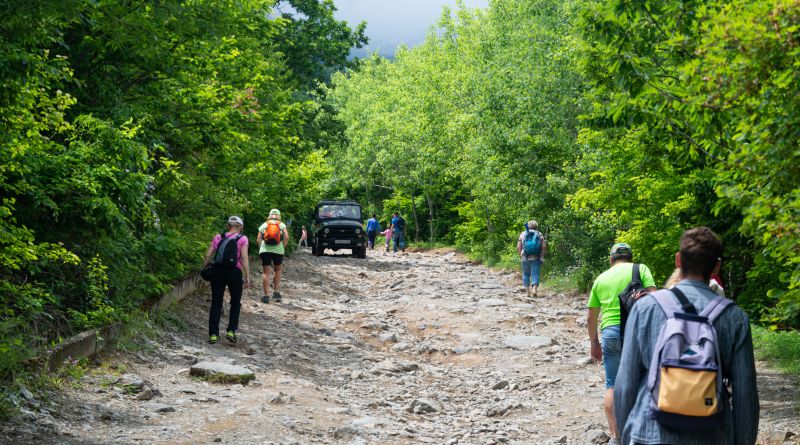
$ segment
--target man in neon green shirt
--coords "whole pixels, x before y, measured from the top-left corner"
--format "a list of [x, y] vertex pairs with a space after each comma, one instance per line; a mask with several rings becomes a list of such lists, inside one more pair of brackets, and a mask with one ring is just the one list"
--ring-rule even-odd
[[[604, 399], [604, 407], [610, 430], [611, 439], [608, 445], [619, 445], [620, 441], [613, 409], [614, 405], [613, 394], [615, 381], [620, 362], [622, 350], [622, 341], [620, 325], [621, 313], [619, 299], [619, 294], [626, 288], [633, 278], [633, 255], [631, 247], [624, 243], [617, 243], [611, 248], [609, 260], [611, 267], [597, 277], [593, 285], [588, 303], [588, 329], [591, 346], [591, 357], [599, 362], [602, 357], [606, 376], [606, 391]], [[651, 272], [645, 264], [639, 264], [640, 278], [646, 292], [656, 291], [656, 286]], [[602, 320], [600, 328], [602, 332], [602, 346], [598, 338], [598, 317], [602, 313]]]
[[[268, 220], [259, 227], [259, 234], [257, 238], [257, 242], [259, 247], [259, 255], [262, 261], [262, 275], [264, 295], [261, 300], [264, 303], [269, 303], [270, 299], [270, 293], [271, 269], [274, 269], [274, 280], [272, 284], [272, 294], [274, 302], [279, 303], [283, 302], [279, 290], [282, 272], [282, 265], [285, 252], [285, 247], [289, 241], [289, 236], [286, 225], [280, 221], [281, 215], [279, 209], [271, 209]], [[276, 240], [273, 245], [270, 241], [268, 226], [271, 224], [278, 225], [280, 233], [276, 235]]]

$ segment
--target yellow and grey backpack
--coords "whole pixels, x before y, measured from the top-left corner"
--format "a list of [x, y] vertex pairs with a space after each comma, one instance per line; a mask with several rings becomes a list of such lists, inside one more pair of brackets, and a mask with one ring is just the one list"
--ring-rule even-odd
[[714, 298], [700, 314], [678, 288], [652, 293], [654, 298], [667, 316], [667, 321], [661, 329], [651, 361], [648, 378], [648, 387], [651, 397], [651, 410], [653, 417], [663, 425], [685, 431], [708, 431], [722, 427], [724, 403], [722, 399], [728, 394], [723, 382], [722, 366], [717, 335], [713, 322], [734, 302], [722, 297]]

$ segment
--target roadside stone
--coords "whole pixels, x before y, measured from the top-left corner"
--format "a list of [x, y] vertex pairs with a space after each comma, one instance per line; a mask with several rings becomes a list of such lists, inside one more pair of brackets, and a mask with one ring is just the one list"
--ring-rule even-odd
[[151, 402], [145, 405], [145, 407], [147, 410], [158, 413], [168, 413], [176, 411], [174, 407], [170, 405], [165, 404], [156, 402]]
[[487, 417], [496, 417], [503, 416], [516, 409], [522, 408], [524, 406], [520, 403], [506, 402], [490, 408], [487, 411]]
[[507, 346], [511, 348], [520, 350], [541, 348], [552, 345], [553, 341], [550, 337], [540, 336], [521, 336], [517, 335], [515, 336], [510, 336], [505, 338], [504, 343]]
[[379, 363], [372, 369], [372, 373], [376, 374], [385, 373], [402, 373], [414, 371], [419, 369], [419, 365], [412, 362], [388, 360], [388, 359]]
[[138, 393], [142, 391], [145, 387], [145, 383], [141, 377], [135, 374], [124, 374], [114, 383], [128, 393]]
[[194, 365], [190, 368], [190, 374], [196, 376], [202, 377], [211, 382], [222, 383], [237, 383], [245, 385], [250, 381], [255, 379], [255, 374], [250, 370], [240, 366], [217, 362], [201, 362]]
[[144, 401], [151, 400], [154, 396], [154, 392], [149, 388], [146, 388], [138, 394], [134, 397], [138, 400]]
[[426, 400], [418, 399], [414, 399], [409, 405], [406, 409], [407, 412], [415, 414], [424, 414], [433, 413], [439, 411], [432, 402]]
[[294, 397], [290, 395], [285, 394], [281, 392], [278, 393], [273, 395], [267, 399], [268, 402], [272, 404], [284, 404], [293, 400], [294, 400]]
[[506, 306], [507, 302], [501, 299], [495, 298], [489, 298], [487, 299], [482, 299], [478, 301], [478, 305], [484, 306], [487, 307], [495, 307]]
[[588, 356], [587, 357], [583, 357], [575, 361], [576, 366], [585, 366], [593, 363], [594, 361], [593, 357]]
[[403, 352], [409, 349], [410, 348], [410, 344], [406, 342], [398, 342], [391, 347], [391, 351], [396, 352]]
[[600, 445], [608, 443], [610, 439], [609, 435], [604, 431], [600, 431], [594, 430], [596, 431], [589, 431], [587, 435], [587, 442], [593, 444]]
[[500, 390], [505, 389], [509, 387], [509, 381], [505, 380], [499, 382], [492, 387], [493, 390]]
[[452, 351], [454, 354], [459, 355], [465, 354], [470, 352], [474, 349], [473, 348], [468, 346], [460, 346], [453, 348]]
[[20, 385], [19, 388], [19, 392], [20, 394], [27, 403], [33, 406], [38, 406], [39, 404], [38, 400], [34, 397], [34, 396], [24, 385]]
[[479, 289], [486, 290], [502, 289], [503, 288], [502, 284], [495, 282], [484, 282], [479, 285]]
[[389, 342], [394, 343], [398, 341], [396, 334], [392, 333], [384, 333], [379, 336], [380, 341], [385, 342], [383, 343]]
[[368, 322], [361, 325], [360, 327], [361, 329], [370, 330], [387, 330], [389, 326], [385, 323], [376, 321], [371, 321], [373, 322]]

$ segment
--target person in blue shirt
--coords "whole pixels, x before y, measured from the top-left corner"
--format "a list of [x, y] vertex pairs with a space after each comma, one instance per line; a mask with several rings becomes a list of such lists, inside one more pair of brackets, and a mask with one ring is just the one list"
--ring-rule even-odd
[[405, 253], [405, 242], [404, 238], [405, 226], [406, 223], [404, 218], [400, 216], [399, 212], [395, 212], [391, 221], [392, 234], [393, 242], [393, 251], [396, 256], [398, 249], [400, 249]]
[[368, 237], [368, 245], [371, 250], [374, 250], [374, 245], [377, 234], [381, 231], [380, 225], [377, 219], [375, 214], [372, 214], [372, 217], [368, 220], [366, 229]]

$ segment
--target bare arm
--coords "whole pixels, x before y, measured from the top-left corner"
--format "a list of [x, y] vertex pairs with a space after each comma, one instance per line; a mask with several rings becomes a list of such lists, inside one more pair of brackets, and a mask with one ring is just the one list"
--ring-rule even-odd
[[244, 280], [245, 286], [248, 286], [250, 281], [249, 274], [250, 276], [249, 260], [249, 256], [248, 252], [249, 248], [248, 243], [243, 246], [241, 254], [242, 266], [242, 271], [244, 276]]
[[602, 352], [598, 336], [598, 319], [600, 312], [600, 307], [589, 307], [587, 315], [587, 328], [591, 345], [591, 357], [597, 361], [600, 361], [602, 357]]
[[522, 253], [522, 238], [518, 238], [517, 245], [517, 250], [519, 255], [523, 254]]
[[284, 229], [286, 230], [283, 230], [284, 235], [284, 239], [283, 241], [284, 247], [288, 245], [290, 236], [288, 230]]
[[210, 262], [211, 257], [213, 254], [215, 249], [214, 249], [213, 245], [214, 244], [210, 245], [206, 253], [203, 262], [203, 266], [201, 267], [205, 268]]

